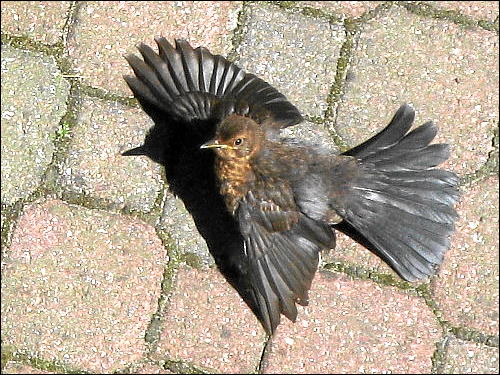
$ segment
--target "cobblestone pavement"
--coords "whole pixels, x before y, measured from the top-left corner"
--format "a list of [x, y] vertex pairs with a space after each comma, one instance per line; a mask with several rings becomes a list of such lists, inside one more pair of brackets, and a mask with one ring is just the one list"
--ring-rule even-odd
[[[498, 373], [499, 273], [498, 141], [499, 53], [499, 4], [493, 1], [387, 2], [378, 1], [310, 2], [99, 2], [2, 2], [1, 115], [2, 373], [126, 372], [133, 373], [301, 373]], [[438, 141], [452, 144], [452, 157], [445, 165], [461, 176], [460, 218], [452, 245], [438, 276], [416, 284], [405, 283], [373, 255], [342, 235], [336, 250], [324, 256], [310, 295], [310, 306], [300, 309], [297, 323], [284, 320], [273, 340], [268, 340], [255, 317], [220, 275], [182, 202], [169, 193], [161, 168], [144, 157], [120, 157], [122, 151], [140, 144], [152, 123], [140, 109], [121, 77], [131, 72], [123, 57], [142, 41], [152, 45], [154, 36], [181, 37], [231, 58], [248, 71], [258, 74], [282, 91], [305, 115], [307, 122], [287, 132], [326, 143], [332, 149], [345, 150], [381, 129], [403, 101], [416, 108], [416, 124], [432, 119], [439, 127]]]

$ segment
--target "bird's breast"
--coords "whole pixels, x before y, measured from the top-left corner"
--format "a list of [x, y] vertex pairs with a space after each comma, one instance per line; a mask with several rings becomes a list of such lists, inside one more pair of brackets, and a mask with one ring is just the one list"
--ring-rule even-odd
[[230, 212], [234, 213], [240, 200], [245, 196], [249, 189], [250, 184], [255, 178], [248, 160], [238, 159], [225, 159], [217, 158], [216, 163], [216, 173], [220, 182], [220, 192], [224, 198], [227, 207]]

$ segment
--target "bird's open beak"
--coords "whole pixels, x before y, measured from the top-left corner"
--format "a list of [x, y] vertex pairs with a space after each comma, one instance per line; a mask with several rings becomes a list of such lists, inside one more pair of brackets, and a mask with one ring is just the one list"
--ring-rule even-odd
[[217, 139], [213, 139], [206, 142], [200, 146], [201, 149], [210, 148], [229, 148], [229, 146], [225, 144], [220, 144], [218, 140]]

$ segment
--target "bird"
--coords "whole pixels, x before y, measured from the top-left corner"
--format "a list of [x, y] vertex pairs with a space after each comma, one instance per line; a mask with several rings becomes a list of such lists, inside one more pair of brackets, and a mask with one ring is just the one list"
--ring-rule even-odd
[[[143, 42], [137, 46], [142, 58], [132, 54], [125, 57], [135, 74], [123, 76], [142, 108], [156, 122], [142, 145], [127, 151], [123, 155], [146, 155], [167, 167], [177, 166], [171, 176], [173, 184], [190, 175], [198, 162], [200, 178], [184, 184], [178, 191], [198, 188], [197, 194], [185, 195], [199, 199], [204, 185], [215, 190], [214, 199], [220, 199], [219, 207], [234, 225], [237, 239], [216, 257], [218, 265], [231, 258], [231, 281], [238, 280], [245, 285], [237, 289], [258, 318], [267, 334], [274, 335], [283, 315], [294, 323], [298, 315], [297, 305], [308, 306], [310, 286], [318, 269], [321, 252], [336, 248], [336, 231], [344, 232], [376, 254], [406, 281], [417, 281], [436, 274], [448, 249], [458, 216], [454, 206], [459, 199], [458, 176], [453, 172], [436, 167], [451, 156], [448, 144], [431, 144], [437, 133], [436, 125], [429, 121], [411, 131], [416, 111], [407, 104], [402, 104], [390, 121], [379, 133], [349, 150], [338, 154], [302, 140], [282, 137], [281, 130], [305, 121], [300, 111], [280, 92], [264, 80], [243, 70], [233, 62], [202, 47], [193, 48], [185, 39], [176, 39], [173, 46], [165, 37], [156, 37], [157, 52]], [[219, 225], [216, 218], [211, 224], [209, 211], [203, 224], [214, 230]], [[222, 239], [217, 246], [226, 248]], [[179, 151], [171, 152], [175, 144]]]

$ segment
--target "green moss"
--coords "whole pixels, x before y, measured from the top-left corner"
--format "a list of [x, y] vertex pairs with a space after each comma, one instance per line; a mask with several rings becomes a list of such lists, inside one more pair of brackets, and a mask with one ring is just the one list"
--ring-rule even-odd
[[431, 358], [432, 365], [432, 369], [431, 373], [436, 374], [443, 374], [444, 366], [447, 356], [448, 343], [451, 336], [447, 335], [440, 340], [437, 344], [436, 342], [436, 349], [433, 354]]
[[147, 353], [151, 353], [155, 352], [162, 332], [164, 315], [168, 304], [171, 293], [175, 283], [175, 278], [181, 259], [180, 252], [175, 243], [169, 234], [157, 228], [157, 233], [162, 242], [164, 247], [168, 250], [169, 260], [165, 268], [161, 284], [161, 293], [158, 302], [157, 310], [153, 315], [145, 334], [145, 340], [148, 346]]
[[44, 359], [36, 358], [28, 358], [28, 361], [31, 366], [44, 371], [56, 373], [77, 374], [89, 374], [89, 372], [73, 368], [69, 366], [63, 364], [57, 361], [49, 361]]
[[493, 131], [492, 143], [493, 149], [489, 152], [487, 161], [476, 171], [468, 174], [464, 176], [460, 179], [460, 186], [464, 186], [476, 183], [480, 181], [493, 175], [499, 175], [499, 129], [497, 125]]
[[450, 331], [458, 338], [466, 341], [470, 341], [492, 347], [499, 348], [499, 337], [495, 335], [488, 335], [470, 328], [466, 327], [450, 327]]
[[337, 61], [336, 75], [327, 98], [327, 108], [325, 112], [325, 118], [328, 119], [334, 117], [335, 108], [339, 103], [344, 91], [345, 79], [350, 61], [352, 57], [354, 44], [354, 36], [351, 32], [346, 32], [346, 39], [341, 47], [339, 57]]
[[297, 1], [267, 1], [267, 3], [281, 7], [279, 8], [288, 9], [293, 9], [297, 7]]
[[324, 269], [341, 273], [345, 273], [355, 279], [373, 281], [381, 285], [395, 287], [402, 290], [415, 292], [418, 296], [418, 287], [413, 284], [393, 276], [393, 275], [381, 273], [371, 269], [367, 269], [364, 267], [341, 262], [327, 263], [323, 267]]
[[106, 101], [115, 102], [122, 104], [126, 106], [134, 108], [139, 107], [138, 101], [134, 98], [130, 97], [126, 97], [116, 94], [108, 92], [106, 90], [82, 84], [79, 82], [77, 82], [78, 88], [81, 93], [86, 95], [90, 97], [101, 99]]
[[13, 47], [30, 51], [35, 52], [40, 52], [47, 55], [57, 57], [62, 55], [64, 46], [63, 47], [62, 41], [52, 45], [45, 44], [41, 42], [33, 40], [26, 36], [16, 36], [8, 34], [2, 33], [1, 36], [1, 40], [2, 44], [8, 44]]
[[1, 350], [1, 364], [2, 374], [4, 368], [7, 363], [7, 362], [11, 361], [14, 356], [15, 347], [14, 349], [14, 347], [10, 345], [5, 345], [2, 341]]
[[489, 31], [493, 31], [498, 33], [499, 29], [497, 23], [485, 20], [476, 20], [455, 10], [449, 10], [437, 8], [427, 2], [417, 2], [399, 1], [396, 3], [411, 12], [418, 15], [436, 19], [441, 19], [450, 21], [467, 28], [480, 27]]
[[243, 41], [245, 36], [246, 27], [247, 21], [249, 17], [250, 9], [247, 2], [243, 2], [242, 8], [239, 12], [237, 21], [237, 25], [234, 31], [233, 30], [233, 35], [231, 41], [232, 45], [232, 49], [226, 58], [230, 61], [235, 61], [238, 57], [237, 50]]
[[[324, 115], [328, 121], [333, 121], [336, 116], [336, 112], [342, 96], [344, 94], [345, 80], [350, 62], [353, 54], [354, 44], [354, 35], [352, 32], [346, 31], [346, 39], [341, 47], [339, 57], [337, 61], [336, 75], [327, 98], [327, 108]], [[350, 148], [349, 146], [337, 132], [333, 124], [327, 127], [331, 137], [339, 149], [343, 152]]]
[[[2, 371], [7, 361], [12, 360], [21, 363], [25, 364], [34, 368], [45, 371], [54, 373], [75, 374], [88, 374], [89, 372], [69, 366], [59, 361], [55, 360], [51, 361], [35, 357], [23, 351], [16, 351], [12, 346], [8, 345], [6, 346], [2, 344]], [[6, 362], [4, 364], [4, 358]]]
[[167, 360], [163, 366], [166, 369], [178, 374], [208, 374], [213, 373], [207, 369], [203, 369], [190, 363], [178, 360]]

